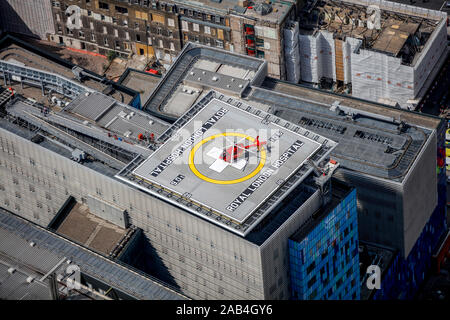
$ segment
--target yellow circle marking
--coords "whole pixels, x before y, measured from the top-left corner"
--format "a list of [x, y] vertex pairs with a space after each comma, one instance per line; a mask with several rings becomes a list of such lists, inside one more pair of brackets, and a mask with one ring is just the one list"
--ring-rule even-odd
[[192, 149], [189, 155], [189, 166], [191, 170], [196, 176], [205, 181], [217, 184], [233, 184], [245, 181], [251, 178], [260, 172], [264, 166], [266, 158], [266, 151], [261, 145], [260, 150], [260, 160], [258, 166], [252, 172], [245, 176], [241, 178], [232, 180], [218, 180], [210, 178], [206, 176], [199, 172], [195, 166], [194, 161], [194, 157], [197, 150], [205, 143], [216, 138], [223, 136], [233, 136], [242, 137], [252, 142], [256, 141], [254, 138], [244, 134], [240, 133], [221, 133], [214, 135], [210, 136], [204, 139], [195, 145]]

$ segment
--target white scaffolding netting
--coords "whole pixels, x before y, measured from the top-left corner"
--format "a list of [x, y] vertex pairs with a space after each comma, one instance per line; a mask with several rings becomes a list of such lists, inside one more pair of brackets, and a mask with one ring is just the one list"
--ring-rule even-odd
[[319, 75], [318, 68], [317, 43], [319, 41], [317, 36], [311, 35], [307, 35], [299, 34], [300, 61], [300, 67], [301, 79], [306, 82], [317, 83], [319, 82], [318, 73]]

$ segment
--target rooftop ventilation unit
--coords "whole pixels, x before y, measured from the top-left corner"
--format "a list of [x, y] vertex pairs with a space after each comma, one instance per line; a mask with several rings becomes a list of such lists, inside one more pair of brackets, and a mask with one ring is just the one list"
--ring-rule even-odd
[[261, 15], [263, 16], [268, 14], [272, 12], [272, 5], [267, 3], [260, 3], [258, 4], [257, 4], [253, 7], [255, 11], [256, 12]]

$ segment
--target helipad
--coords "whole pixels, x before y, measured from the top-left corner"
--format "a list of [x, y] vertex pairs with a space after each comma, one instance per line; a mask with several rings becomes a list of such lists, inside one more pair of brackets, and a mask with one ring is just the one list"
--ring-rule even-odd
[[300, 170], [303, 166], [307, 166], [307, 160], [321, 149], [331, 149], [336, 143], [293, 124], [287, 122], [233, 99], [228, 99], [222, 95], [218, 96], [213, 93], [204, 98], [202, 104], [193, 107], [162, 136], [162, 145], [132, 172], [134, 176], [154, 186], [187, 199], [197, 206], [213, 212], [220, 217], [238, 225], [243, 223], [269, 198], [282, 187], [286, 188], [288, 179]]

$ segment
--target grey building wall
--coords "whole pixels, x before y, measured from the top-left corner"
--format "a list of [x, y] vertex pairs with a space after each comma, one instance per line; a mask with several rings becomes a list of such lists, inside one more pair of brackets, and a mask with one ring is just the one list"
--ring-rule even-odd
[[10, 133], [1, 128], [0, 129], [0, 206], [1, 206], [43, 226], [47, 226], [69, 195], [69, 190], [63, 186], [63, 181], [69, 178], [65, 175], [48, 161], [45, 153], [34, 146], [30, 147], [23, 143], [24, 139]]
[[55, 32], [50, 0], [2, 0], [0, 3], [0, 28], [7, 31], [24, 34], [30, 36], [38, 37], [42, 39], [46, 39], [48, 33], [54, 34]]
[[122, 228], [127, 228], [126, 210], [116, 205], [111, 204], [91, 195], [87, 196], [87, 204], [90, 210], [90, 212], [96, 215], [101, 218], [109, 221]]
[[359, 173], [351, 170], [340, 168], [335, 172], [335, 177], [356, 187], [357, 191], [358, 220], [359, 236], [361, 240], [377, 243], [398, 249], [404, 257], [407, 257], [426, 223], [429, 219], [437, 204], [436, 146], [436, 135], [433, 131], [431, 138], [427, 140], [426, 144], [418, 156], [414, 164], [404, 179], [403, 183], [396, 182]]
[[[3, 187], [0, 191], [0, 205], [17, 214], [44, 226], [48, 224], [69, 195], [73, 196], [80, 202], [87, 203], [87, 197], [92, 196], [127, 210], [129, 222], [142, 230], [154, 250], [155, 264], [158, 260], [185, 294], [194, 299], [260, 299], [280, 297], [281, 291], [287, 299], [288, 285], [285, 261], [287, 237], [298, 227], [304, 217], [311, 215], [316, 205], [306, 203], [278, 232], [264, 244], [265, 250], [245, 239], [160, 200], [150, 195], [135, 189], [117, 180], [101, 174], [8, 131], [0, 127], [0, 174]], [[274, 280], [278, 280], [273, 265], [283, 277], [282, 283], [278, 285], [276, 291], [269, 294], [269, 288]], [[25, 204], [20, 203], [20, 209], [16, 209], [13, 192], [20, 187]], [[47, 193], [51, 194], [51, 200], [44, 203], [50, 207], [49, 213], [45, 208], [36, 210], [36, 205]], [[279, 251], [279, 261], [263, 266], [270, 259], [276, 247]], [[35, 181], [35, 193], [29, 190], [30, 181]], [[12, 181], [15, 177], [18, 184], [6, 185], [5, 181]], [[9, 205], [5, 205], [5, 201], [9, 201]]]
[[437, 184], [437, 176], [436, 172], [437, 164], [436, 160], [437, 156], [436, 146], [437, 144], [436, 134], [434, 131], [430, 140], [428, 140], [426, 145], [422, 150], [418, 157], [421, 160], [413, 164], [413, 169], [408, 174], [405, 180], [403, 190], [404, 195], [403, 206], [404, 222], [403, 229], [401, 234], [404, 235], [404, 244], [405, 256], [407, 256], [416, 242], [420, 234], [437, 205], [438, 201]]
[[362, 240], [381, 244], [401, 250], [403, 247], [403, 241], [402, 234], [403, 226], [401, 184], [367, 175], [343, 168], [339, 168], [335, 173], [335, 177], [356, 187], [357, 191], [358, 224], [359, 234], [359, 238]]

